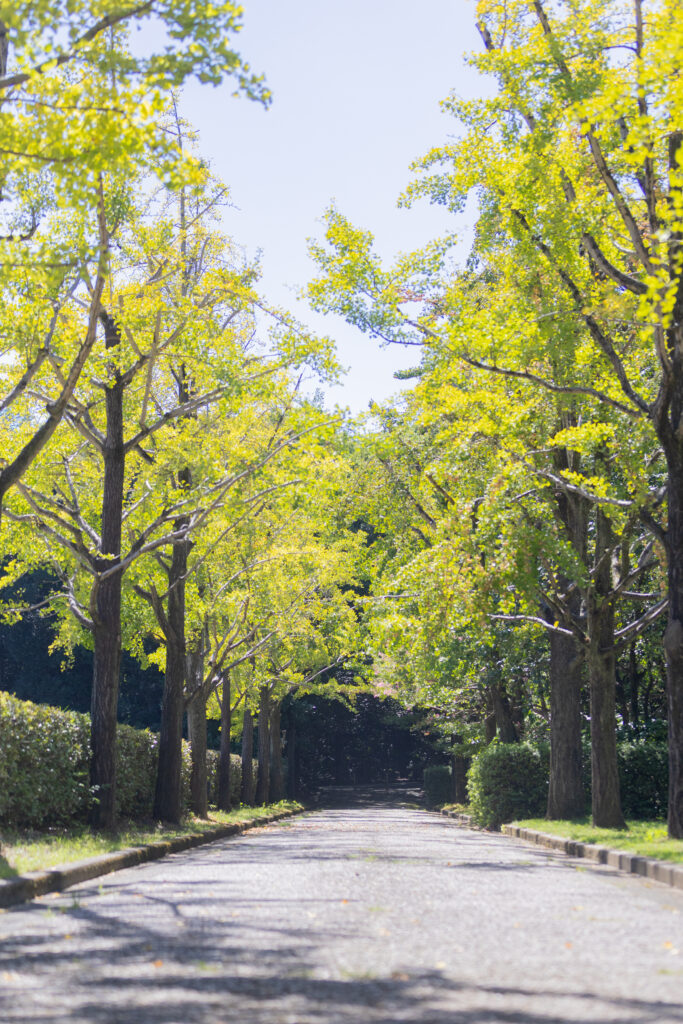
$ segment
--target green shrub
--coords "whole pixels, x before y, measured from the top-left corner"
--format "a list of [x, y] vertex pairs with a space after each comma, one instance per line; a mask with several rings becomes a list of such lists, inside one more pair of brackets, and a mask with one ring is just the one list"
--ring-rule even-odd
[[152, 817], [158, 753], [158, 735], [146, 730], [139, 730], [120, 724], [117, 729], [117, 773], [116, 796], [117, 814], [122, 817], [136, 819]]
[[19, 827], [41, 827], [85, 818], [90, 803], [89, 774], [89, 720], [87, 716], [18, 700], [5, 692], [0, 692], [0, 821]]
[[[207, 771], [209, 787], [209, 802], [215, 804], [217, 800], [218, 768], [220, 755], [218, 750], [208, 749], [207, 754]], [[239, 806], [241, 798], [241, 757], [236, 754], [231, 754], [230, 794], [231, 806]]]
[[[92, 805], [92, 796], [89, 785], [90, 731], [90, 716], [20, 700], [4, 692], [0, 692], [0, 824], [24, 828], [41, 828], [85, 820]], [[124, 818], [139, 819], [152, 817], [158, 753], [158, 735], [147, 730], [138, 730], [120, 724], [117, 729], [117, 815]], [[183, 811], [189, 808], [191, 765], [190, 745], [183, 740], [181, 773], [182, 781]], [[241, 762], [237, 755], [231, 755], [231, 792], [233, 805], [240, 804]], [[208, 751], [208, 769], [211, 799], [215, 794], [218, 752]]]
[[436, 807], [449, 802], [452, 796], [452, 785], [451, 768], [446, 765], [432, 765], [424, 769], [423, 778], [423, 786], [425, 801], [428, 807]]
[[618, 762], [623, 813], [626, 818], [646, 820], [666, 817], [668, 800], [668, 748], [666, 742], [640, 741], [619, 741], [617, 748]]
[[545, 812], [548, 784], [547, 772], [539, 750], [526, 743], [505, 744], [494, 741], [473, 758], [468, 774], [468, 790], [472, 815], [477, 823], [487, 828], [499, 828], [501, 824], [519, 818], [539, 817]]

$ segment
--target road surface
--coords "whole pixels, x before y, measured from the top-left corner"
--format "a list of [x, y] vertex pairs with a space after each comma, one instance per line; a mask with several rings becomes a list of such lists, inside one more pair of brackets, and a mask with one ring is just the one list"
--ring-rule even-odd
[[683, 1023], [683, 892], [536, 849], [500, 836], [467, 830], [440, 816], [413, 809], [382, 805], [322, 810], [115, 874], [0, 914], [0, 1021], [84, 1024], [484, 1024], [568, 1024], [573, 1021]]

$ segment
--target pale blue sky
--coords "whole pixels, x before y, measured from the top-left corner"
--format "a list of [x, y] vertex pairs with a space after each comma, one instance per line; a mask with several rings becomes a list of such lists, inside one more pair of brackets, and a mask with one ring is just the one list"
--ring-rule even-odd
[[230, 83], [217, 89], [192, 83], [183, 94], [182, 110], [200, 132], [200, 149], [231, 190], [236, 208], [227, 214], [226, 229], [250, 252], [263, 250], [263, 290], [270, 300], [294, 309], [299, 318], [336, 339], [342, 363], [351, 367], [343, 387], [331, 390], [328, 400], [363, 410], [371, 399], [380, 400], [399, 389], [392, 371], [416, 363], [415, 350], [386, 349], [336, 319], [317, 317], [294, 297], [315, 272], [306, 252], [306, 238], [322, 235], [321, 216], [331, 200], [355, 223], [374, 232], [380, 252], [386, 257], [411, 249], [454, 226], [443, 210], [422, 204], [410, 211], [396, 209], [396, 198], [410, 179], [409, 162], [445, 140], [456, 126], [439, 108], [439, 103], [452, 89], [468, 97], [482, 88], [473, 71], [463, 64], [463, 53], [478, 47], [473, 0], [279, 0], [245, 0], [244, 25], [237, 47], [255, 71], [264, 71], [275, 100], [267, 112], [247, 101], [232, 99]]

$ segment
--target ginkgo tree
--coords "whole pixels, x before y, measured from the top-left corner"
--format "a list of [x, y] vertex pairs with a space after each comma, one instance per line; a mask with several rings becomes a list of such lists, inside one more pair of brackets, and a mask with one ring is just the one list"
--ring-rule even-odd
[[[681, 566], [683, 541], [679, 528], [683, 470], [678, 402], [683, 291], [681, 254], [682, 114], [680, 11], [675, 1], [648, 6], [645, 18], [641, 1], [595, 0], [564, 7], [535, 0], [481, 0], [477, 8], [483, 51], [472, 63], [495, 79], [496, 91], [484, 100], [462, 102], [453, 96], [443, 104], [461, 123], [460, 135], [415, 165], [419, 175], [404, 198], [407, 204], [423, 196], [458, 213], [472, 191], [479, 198], [478, 251], [467, 273], [455, 275], [448, 265], [449, 238], [402, 259], [388, 271], [371, 252], [371, 239], [333, 210], [328, 220], [328, 249], [313, 249], [324, 274], [310, 289], [319, 307], [336, 309], [382, 340], [450, 351], [452, 358], [551, 395], [564, 395], [568, 407], [581, 401], [582, 444], [590, 448], [589, 425], [615, 414], [638, 437], [630, 469], [617, 485], [629, 493], [617, 494], [609, 472], [576, 473], [571, 465], [546, 467], [566, 495], [573, 486], [595, 496], [608, 524], [624, 500], [666, 550], [669, 577], [667, 633], [670, 771], [669, 829], [672, 836], [683, 836], [683, 687]], [[494, 291], [502, 280], [519, 296], [506, 322], [491, 322], [484, 302], [473, 301], [473, 282], [480, 278]], [[538, 441], [552, 446], [562, 424], [556, 421]], [[540, 315], [528, 279], [535, 277], [545, 303]], [[666, 473], [657, 464], [657, 445], [664, 453]], [[645, 465], [638, 466], [637, 450], [649, 452]], [[668, 504], [665, 525], [659, 513], [665, 496]], [[572, 446], [557, 442], [557, 455]]]
[[[192, 533], [203, 527], [236, 483], [251, 473], [261, 456], [250, 449], [250, 432], [240, 413], [259, 415], [258, 386], [278, 371], [307, 360], [332, 366], [326, 344], [311, 338], [283, 314], [274, 314], [275, 334], [261, 350], [256, 343], [255, 307], [263, 305], [253, 289], [254, 274], [210, 221], [215, 217], [216, 187], [205, 173], [203, 180], [166, 200], [163, 195], [127, 203], [125, 224], [109, 269], [106, 303], [102, 299], [98, 318], [104, 333], [103, 353], [93, 353], [87, 372], [69, 402], [66, 420], [51, 451], [18, 486], [18, 496], [6, 513], [15, 521], [34, 525], [66, 554], [70, 609], [82, 626], [91, 632], [94, 652], [91, 783], [99, 798], [92, 814], [97, 825], [110, 826], [115, 810], [114, 742], [121, 648], [124, 575], [140, 558], [169, 549], [170, 601], [182, 613], [187, 548]], [[170, 702], [162, 766], [179, 801], [179, 765], [185, 659], [183, 630], [177, 629], [178, 643], [168, 646], [166, 705]], [[168, 766], [177, 765], [177, 787]], [[232, 459], [224, 456], [233, 439]], [[175, 816], [164, 806], [162, 816]]]
[[[111, 180], [151, 176], [173, 185], [196, 180], [200, 165], [192, 151], [182, 149], [165, 123], [170, 91], [192, 75], [213, 85], [231, 76], [238, 92], [267, 105], [270, 97], [261, 77], [253, 75], [232, 44], [241, 26], [241, 8], [230, 2], [134, 0], [76, 0], [65, 5], [59, 0], [14, 0], [0, 4], [0, 278], [4, 317], [2, 375], [3, 463], [0, 467], [0, 502], [50, 440], [98, 339], [100, 302], [108, 276], [112, 242], [123, 212], [111, 210]], [[39, 380], [44, 402], [26, 400], [28, 386]], [[145, 27], [147, 45], [141, 47], [132, 32]], [[57, 323], [69, 319], [71, 328], [56, 330]], [[22, 423], [21, 431], [14, 433], [18, 418]], [[78, 315], [84, 301], [87, 315]]]

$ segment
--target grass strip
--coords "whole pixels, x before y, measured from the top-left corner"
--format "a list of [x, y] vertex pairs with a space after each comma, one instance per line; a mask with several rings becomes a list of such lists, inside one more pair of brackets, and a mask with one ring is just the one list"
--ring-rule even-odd
[[572, 820], [558, 820], [534, 819], [518, 820], [512, 823], [517, 826], [590, 844], [596, 844], [615, 849], [623, 850], [632, 854], [672, 862], [683, 862], [683, 840], [668, 839], [666, 822], [659, 820], [628, 822], [626, 830], [621, 830], [593, 827], [589, 817]]
[[8, 879], [30, 871], [45, 869], [132, 847], [200, 832], [208, 834], [227, 824], [241, 824], [248, 821], [257, 823], [272, 814], [303, 809], [302, 805], [294, 801], [283, 801], [261, 807], [243, 807], [229, 812], [210, 810], [208, 820], [188, 815], [180, 825], [168, 826], [152, 822], [135, 823], [129, 822], [122, 824], [115, 832], [98, 833], [83, 825], [48, 830], [43, 832], [3, 829], [0, 833], [0, 879]]

